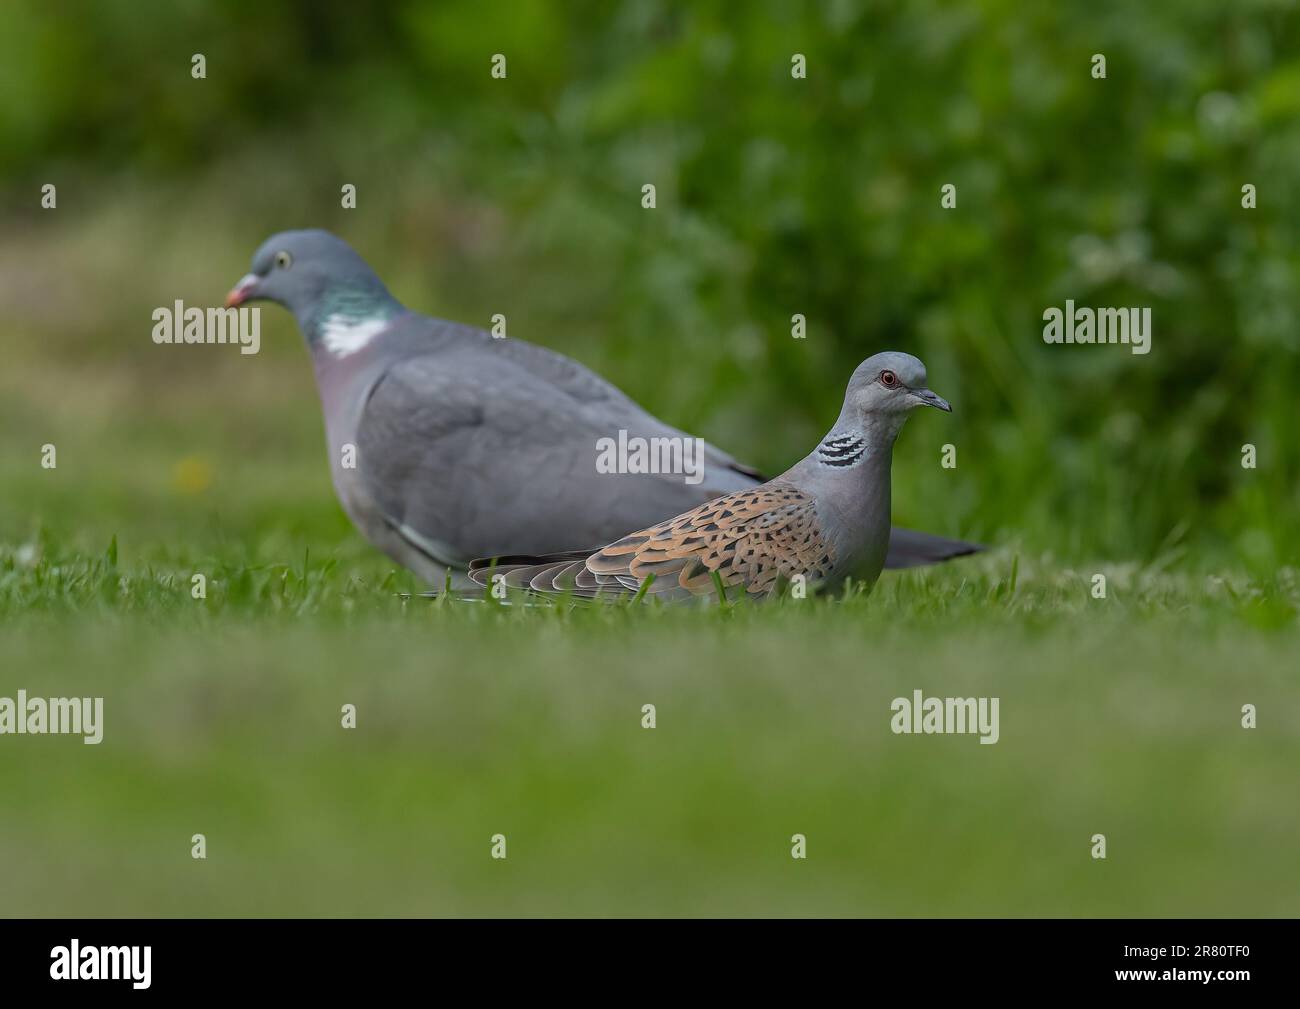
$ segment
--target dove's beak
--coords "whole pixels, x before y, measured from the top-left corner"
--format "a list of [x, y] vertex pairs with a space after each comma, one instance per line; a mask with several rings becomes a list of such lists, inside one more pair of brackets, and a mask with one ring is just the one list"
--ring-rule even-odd
[[226, 307], [237, 307], [253, 296], [259, 277], [255, 274], [251, 273], [244, 276], [227, 295], [225, 302]]
[[912, 391], [913, 396], [917, 398], [922, 404], [934, 407], [942, 410], [946, 412], [952, 412], [952, 408], [950, 404], [940, 396], [928, 389], [923, 388]]

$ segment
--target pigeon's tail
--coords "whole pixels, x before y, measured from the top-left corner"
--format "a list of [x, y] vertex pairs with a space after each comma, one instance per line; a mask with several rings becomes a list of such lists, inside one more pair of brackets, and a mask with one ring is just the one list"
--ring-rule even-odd
[[983, 546], [897, 527], [893, 527], [885, 564], [886, 569], [897, 569], [936, 564], [955, 558], [984, 551]]

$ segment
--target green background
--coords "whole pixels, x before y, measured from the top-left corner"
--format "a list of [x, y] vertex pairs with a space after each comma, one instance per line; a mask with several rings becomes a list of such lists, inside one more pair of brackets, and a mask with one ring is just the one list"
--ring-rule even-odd
[[[1295, 868], [1300, 461], [1296, 222], [1300, 220], [1300, 16], [1281, 3], [432, 3], [16, 3], [0, 16], [0, 692], [104, 695], [106, 742], [0, 737], [0, 914], [1296, 914], [1300, 889]], [[895, 520], [995, 546], [979, 559], [883, 580], [873, 596], [748, 612], [573, 612], [402, 604], [415, 582], [358, 538], [332, 497], [312, 373], [291, 317], [265, 307], [261, 354], [151, 343], [155, 307], [217, 304], [269, 233], [321, 225], [348, 239], [411, 309], [482, 326], [503, 312], [511, 335], [565, 351], [609, 377], [658, 415], [774, 473], [806, 452], [834, 418], [851, 368], [883, 348], [915, 352], [956, 413], [915, 418], [895, 451]], [[1002, 741], [891, 736], [888, 701], [913, 691], [1002, 697]], [[1152, 351], [1043, 344], [1043, 310], [1075, 303], [1152, 308]], [[508, 834], [510, 859], [488, 859], [489, 836]], [[788, 858], [792, 833], [809, 835], [808, 862]], [[339, 729], [340, 704], [359, 704], [358, 729]], [[188, 858], [192, 833], [208, 834], [209, 860]], [[1241, 704], [1260, 707], [1260, 729], [1239, 728]], [[1108, 860], [1087, 857], [1094, 832], [1108, 833]], [[639, 728], [641, 704], [659, 704], [659, 728]], [[193, 572], [210, 579], [206, 601], [189, 598]], [[807, 80], [791, 79], [791, 54], [807, 56]], [[790, 338], [792, 314], [808, 317], [807, 340]], [[507, 55], [508, 78], [490, 77], [492, 54]], [[57, 210], [40, 209], [44, 184], [57, 186]], [[1096, 572], [1109, 576], [1105, 601], [1089, 593]], [[644, 183], [657, 185], [657, 209], [641, 209]], [[192, 54], [205, 54], [207, 79], [190, 77]], [[45, 443], [57, 445], [57, 469], [39, 466]], [[945, 443], [957, 446], [957, 469], [939, 467]]]

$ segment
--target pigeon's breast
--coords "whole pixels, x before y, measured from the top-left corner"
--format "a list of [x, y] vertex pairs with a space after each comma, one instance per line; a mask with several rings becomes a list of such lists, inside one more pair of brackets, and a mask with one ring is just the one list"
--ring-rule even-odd
[[350, 519], [368, 534], [375, 523], [382, 522], [377, 505], [361, 475], [359, 429], [366, 402], [375, 384], [382, 377], [383, 365], [364, 349], [351, 359], [317, 359], [317, 378], [322, 407], [332, 481], [337, 495]]

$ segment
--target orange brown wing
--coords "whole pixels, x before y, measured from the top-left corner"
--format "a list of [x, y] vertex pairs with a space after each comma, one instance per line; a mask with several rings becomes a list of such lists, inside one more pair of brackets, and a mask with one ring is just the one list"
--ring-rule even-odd
[[715, 591], [713, 576], [716, 572], [725, 586], [742, 586], [751, 595], [770, 593], [784, 580], [803, 574], [811, 583], [829, 574], [835, 562], [834, 551], [821, 530], [813, 498], [788, 483], [773, 482], [716, 498], [692, 510], [622, 538], [587, 558], [584, 566], [599, 586], [623, 592], [633, 591], [652, 573], [656, 578], [649, 591], [653, 594], [707, 594]]

